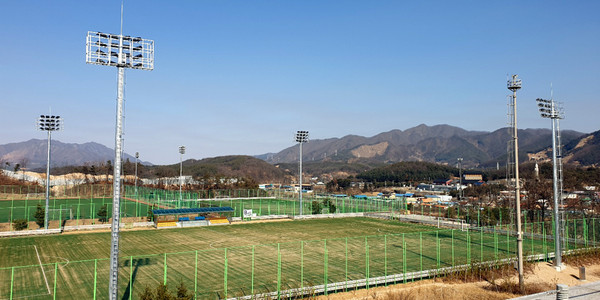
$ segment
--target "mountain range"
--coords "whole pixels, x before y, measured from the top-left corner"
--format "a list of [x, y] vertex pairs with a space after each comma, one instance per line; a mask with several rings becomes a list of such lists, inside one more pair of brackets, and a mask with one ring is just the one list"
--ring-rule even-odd
[[[114, 160], [114, 149], [109, 148], [99, 143], [91, 142], [81, 144], [73, 143], [64, 143], [53, 139], [51, 145], [51, 150], [52, 156], [51, 161], [52, 167], [73, 166], [83, 165], [87, 163], [92, 163], [105, 162], [109, 160]], [[8, 163], [12, 165], [19, 164], [22, 168], [26, 168], [32, 170], [41, 168], [45, 168], [47, 159], [47, 140], [32, 139], [24, 142], [12, 143], [0, 145], [0, 161], [4, 164]], [[123, 159], [134, 161], [135, 157], [124, 152]], [[143, 164], [152, 164], [148, 162], [140, 162]]]
[[[311, 140], [303, 146], [303, 157], [306, 164], [318, 163], [331, 169], [346, 169], [351, 172], [379, 165], [405, 161], [425, 161], [452, 165], [457, 163], [457, 158], [463, 158], [463, 166], [467, 168], [486, 167], [493, 167], [506, 164], [508, 142], [512, 139], [509, 128], [502, 128], [492, 132], [482, 131], [470, 131], [448, 125], [440, 125], [430, 126], [422, 124], [405, 130], [393, 130], [370, 137], [352, 135], [336, 138]], [[61, 142], [53, 139], [52, 146], [52, 167], [80, 165], [91, 163], [104, 162], [114, 159], [114, 150], [94, 142], [81, 144]], [[561, 137], [564, 151], [563, 155], [565, 163], [587, 166], [600, 166], [600, 131], [587, 134], [569, 130], [562, 130]], [[37, 169], [45, 167], [47, 151], [47, 140], [32, 139], [24, 142], [0, 145], [0, 162], [4, 165], [7, 161], [13, 165], [17, 163], [28, 169]], [[547, 129], [518, 129], [520, 161], [534, 160], [548, 161], [551, 156], [551, 131]], [[274, 165], [282, 164], [291, 170], [298, 160], [298, 145], [273, 153], [254, 156]], [[218, 164], [225, 162], [237, 164], [248, 159], [238, 160], [230, 157], [222, 160], [191, 160], [188, 164], [201, 163], [209, 165], [202, 168], [203, 175], [207, 170], [219, 170]], [[131, 155], [124, 153], [124, 159], [134, 162], [135, 158]], [[149, 162], [141, 162], [148, 166], [153, 165]], [[263, 173], [260, 177], [270, 177]]]
[[[449, 125], [441, 125], [429, 126], [422, 124], [406, 130], [393, 130], [368, 137], [349, 135], [344, 137], [318, 140], [312, 140], [303, 145], [303, 159], [308, 162], [338, 162], [371, 164], [382, 163], [391, 163], [403, 161], [423, 161], [452, 164], [456, 164], [458, 157], [463, 158], [463, 164], [467, 167], [489, 167], [506, 164], [508, 142], [512, 140], [510, 128], [502, 128], [492, 132], [478, 131], [469, 131]], [[564, 129], [561, 133], [561, 139], [569, 162], [585, 165], [592, 165], [600, 162], [595, 151], [590, 149], [597, 146], [599, 136], [598, 132], [587, 135], [580, 132]], [[551, 147], [552, 134], [550, 129], [519, 129], [518, 134], [520, 161], [525, 161], [533, 159], [546, 160], [551, 157], [546, 154]], [[273, 164], [284, 163], [290, 163], [298, 161], [298, 145], [284, 149], [277, 153], [270, 153], [256, 156]]]

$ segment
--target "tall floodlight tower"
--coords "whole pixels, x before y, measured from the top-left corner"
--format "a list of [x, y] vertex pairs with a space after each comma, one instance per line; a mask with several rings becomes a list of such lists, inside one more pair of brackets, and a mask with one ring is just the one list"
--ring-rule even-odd
[[299, 206], [300, 204], [299, 213], [301, 215], [303, 215], [302, 196], [303, 198], [302, 191], [303, 193], [302, 180], [302, 144], [308, 142], [309, 136], [309, 132], [307, 131], [297, 131], [295, 139], [295, 141], [299, 143]]
[[135, 160], [136, 158], [135, 165], [135, 199], [138, 199], [138, 190], [137, 186], [138, 176], [138, 166], [139, 152], [136, 152], [135, 155]]
[[523, 262], [523, 250], [522, 241], [523, 241], [521, 225], [521, 214], [520, 195], [519, 168], [518, 145], [517, 122], [517, 113], [516, 92], [520, 89], [522, 84], [521, 79], [518, 79], [518, 75], [514, 74], [507, 82], [507, 88], [513, 92], [512, 97], [512, 126], [513, 132], [512, 132], [514, 156], [515, 194], [515, 198], [517, 234], [517, 247], [518, 263], [519, 285], [521, 291], [525, 290], [524, 289]]
[[554, 208], [553, 210], [555, 227], [554, 225], [555, 245], [555, 259], [554, 264], [556, 269], [560, 271], [563, 267], [561, 257], [561, 242], [559, 208], [559, 201], [560, 193], [562, 193], [562, 186], [559, 190], [559, 177], [559, 168], [562, 169], [558, 154], [560, 151], [560, 141], [559, 120], [563, 118], [562, 110], [553, 99], [547, 100], [539, 98], [535, 100], [537, 101], [540, 113], [543, 118], [551, 119], [552, 131], [552, 144], [553, 152], [552, 150], [553, 174], [553, 202]]
[[86, 63], [100, 65], [117, 67], [118, 73], [115, 140], [115, 152], [113, 182], [113, 209], [112, 216], [110, 277], [109, 288], [109, 299], [114, 300], [118, 299], [118, 271], [120, 204], [121, 181], [120, 177], [121, 171], [123, 108], [124, 86], [124, 78], [125, 68], [139, 69], [144, 70], [153, 70], [154, 66], [154, 41], [137, 37], [126, 36], [122, 34], [123, 14], [123, 6], [121, 6], [121, 33], [117, 35], [107, 33], [88, 31], [86, 41]]
[[181, 206], [182, 196], [182, 186], [183, 182], [182, 167], [182, 160], [183, 156], [185, 153], [185, 146], [181, 146], [179, 147], [180, 159], [180, 179], [179, 200], [178, 208], [182, 207]]
[[51, 131], [58, 131], [62, 129], [62, 120], [60, 116], [50, 115], [40, 115], [38, 122], [38, 129], [42, 131], [47, 131], [47, 157], [46, 180], [45, 209], [44, 229], [48, 231], [49, 206], [50, 184], [50, 170], [51, 148]]
[[461, 201], [462, 199], [462, 164], [463, 158], [457, 158], [458, 163], [459, 167], [459, 189], [458, 200]]

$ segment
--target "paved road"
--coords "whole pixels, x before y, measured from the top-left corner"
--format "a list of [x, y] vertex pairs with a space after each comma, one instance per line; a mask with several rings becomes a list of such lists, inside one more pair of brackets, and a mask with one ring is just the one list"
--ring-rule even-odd
[[[580, 300], [587, 299], [600, 299], [600, 281], [596, 282], [593, 282], [577, 286], [569, 287], [568, 295], [568, 299], [573, 299]], [[515, 298], [512, 300], [552, 300], [557, 299], [557, 290], [553, 290], [549, 291], [531, 295]]]

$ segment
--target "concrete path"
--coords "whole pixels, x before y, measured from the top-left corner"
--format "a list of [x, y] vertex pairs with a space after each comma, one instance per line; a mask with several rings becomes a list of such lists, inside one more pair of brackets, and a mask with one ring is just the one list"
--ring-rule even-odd
[[[600, 299], [600, 281], [576, 286], [569, 287], [568, 294], [568, 299], [576, 299], [578, 300], [583, 299], [589, 300], [596, 299]], [[557, 291], [555, 290], [540, 293], [516, 298], [513, 298], [513, 300], [552, 300], [557, 299]]]

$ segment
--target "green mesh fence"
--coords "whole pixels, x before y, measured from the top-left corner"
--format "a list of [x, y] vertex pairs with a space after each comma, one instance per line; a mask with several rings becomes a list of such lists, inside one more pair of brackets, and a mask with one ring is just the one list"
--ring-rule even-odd
[[[199, 299], [217, 299], [272, 293], [283, 295], [292, 289], [320, 287], [320, 292], [328, 294], [336, 284], [344, 290], [369, 287], [377, 283], [400, 283], [415, 279], [408, 274], [421, 271], [474, 264], [480, 262], [498, 262], [504, 259], [515, 259], [516, 247], [514, 232], [510, 226], [472, 228], [465, 230], [443, 230], [414, 233], [379, 235], [305, 241], [148, 255], [120, 257], [119, 292], [122, 299], [136, 299], [146, 286], [154, 287], [160, 283], [165, 283], [172, 289], [181, 282]], [[94, 259], [79, 261], [65, 261], [49, 264], [39, 264], [33, 260], [31, 265], [0, 268], [0, 299], [32, 298], [37, 299], [62, 299], [66, 298], [103, 299], [108, 296], [109, 259]], [[598, 219], [575, 219], [565, 223], [565, 251], [595, 246], [598, 239]], [[525, 231], [523, 244], [525, 255], [541, 254], [544, 259], [551, 258], [554, 245], [550, 223], [530, 223]], [[361, 280], [361, 284], [356, 284], [355, 280]]]

